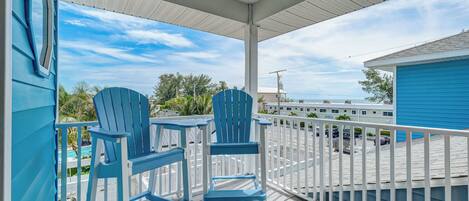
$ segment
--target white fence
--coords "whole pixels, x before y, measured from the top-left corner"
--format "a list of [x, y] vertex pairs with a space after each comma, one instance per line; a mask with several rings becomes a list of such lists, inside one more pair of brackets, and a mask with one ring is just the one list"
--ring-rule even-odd
[[[353, 201], [357, 192], [367, 195], [367, 191], [373, 191], [376, 198], [380, 198], [383, 190], [389, 191], [391, 200], [396, 201], [396, 189], [406, 189], [407, 200], [412, 200], [413, 188], [424, 188], [424, 199], [430, 201], [431, 187], [444, 187], [444, 200], [451, 200], [451, 190], [454, 185], [468, 185], [469, 159], [469, 131], [428, 128], [319, 119], [258, 114], [274, 122], [266, 131], [267, 155], [267, 181], [269, 186], [279, 188], [305, 199], [314, 200], [325, 200], [327, 195], [330, 201], [335, 196], [342, 201], [346, 194]], [[82, 158], [82, 149], [78, 149], [77, 158], [69, 157], [71, 143], [67, 138], [71, 133], [76, 132], [77, 145], [81, 143], [86, 126], [95, 126], [96, 122], [57, 124], [59, 137], [58, 146], [61, 151], [58, 155], [59, 161], [67, 161], [67, 163], [58, 162], [59, 179], [58, 194], [60, 200], [85, 200], [88, 175], [84, 174], [88, 160]], [[196, 129], [189, 130], [188, 148], [190, 159], [190, 169], [193, 195], [200, 195], [202, 191], [202, 132]], [[212, 161], [213, 176], [246, 174], [253, 173], [256, 165], [251, 156], [215, 156]], [[180, 172], [181, 164], [175, 164], [158, 169], [156, 192], [164, 196], [179, 196], [182, 192], [182, 184]], [[99, 183], [98, 200], [115, 200], [115, 183], [111, 180], [104, 180]], [[131, 187], [133, 195], [147, 189], [148, 174], [141, 174], [132, 178]], [[165, 131], [163, 139], [164, 150], [178, 145], [177, 136]], [[397, 143], [395, 138], [398, 132], [406, 136], [406, 141]], [[423, 139], [411, 139], [415, 134], [423, 134]], [[382, 139], [384, 133], [389, 133], [386, 140]], [[213, 125], [209, 125], [209, 131], [213, 131]], [[197, 116], [176, 118], [199, 118]], [[360, 196], [365, 201], [368, 196]]]
[[[469, 138], [469, 131], [417, 127], [317, 119], [272, 115], [260, 115], [274, 122], [267, 132], [268, 156], [268, 178], [269, 184], [286, 190], [304, 199], [325, 200], [326, 193], [329, 200], [333, 200], [334, 192], [340, 201], [344, 199], [344, 192], [348, 192], [350, 200], [354, 200], [356, 191], [361, 191], [363, 195], [367, 195], [367, 190], [373, 190], [376, 198], [381, 198], [381, 192], [385, 189], [390, 191], [390, 200], [396, 200], [396, 189], [406, 189], [406, 200], [412, 200], [413, 188], [424, 188], [424, 200], [431, 201], [431, 187], [444, 186], [444, 200], [451, 200], [451, 191], [452, 185], [468, 185], [467, 176], [469, 164], [468, 156]], [[407, 136], [405, 142], [397, 143], [396, 138], [397, 133]], [[451, 154], [452, 144], [461, 148]], [[424, 139], [411, 139], [418, 134], [422, 134]], [[383, 130], [390, 134], [385, 139], [382, 135]], [[452, 174], [451, 170], [457, 170], [457, 174]], [[361, 196], [365, 201], [369, 196]], [[452, 154], [457, 161], [452, 161]]]

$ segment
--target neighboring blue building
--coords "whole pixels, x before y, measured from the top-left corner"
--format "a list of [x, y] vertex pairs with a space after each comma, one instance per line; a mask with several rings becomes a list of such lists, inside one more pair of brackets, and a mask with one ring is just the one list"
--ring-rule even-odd
[[[365, 62], [365, 67], [378, 69], [393, 72], [395, 77], [394, 82], [395, 123], [401, 125], [444, 128], [455, 129], [469, 129], [469, 32], [467, 31], [459, 34], [428, 43], [391, 54]], [[403, 132], [398, 132], [397, 141], [405, 141], [405, 136]], [[422, 136], [422, 134], [417, 134], [412, 137], [417, 138]]]

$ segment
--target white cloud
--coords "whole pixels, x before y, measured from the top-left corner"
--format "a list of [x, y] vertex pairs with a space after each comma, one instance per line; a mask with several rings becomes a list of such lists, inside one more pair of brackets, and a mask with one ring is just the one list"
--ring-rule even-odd
[[217, 53], [211, 52], [202, 52], [198, 51], [200, 52], [177, 52], [172, 55], [178, 58], [181, 58], [196, 59], [211, 60], [219, 57], [221, 56]]
[[[112, 47], [107, 46], [103, 44], [97, 42], [81, 41], [64, 41], [59, 45], [64, 48], [76, 51], [85, 51], [111, 57], [118, 60], [130, 62], [149, 63], [156, 63], [159, 61], [152, 58], [137, 55], [130, 52], [130, 50]], [[76, 57], [77, 62], [80, 61], [80, 58]]]
[[294, 97], [301, 97], [309, 95], [310, 98], [345, 98], [349, 97], [353, 98], [366, 96], [357, 82], [363, 78], [362, 71], [364, 61], [416, 45], [460, 32], [465, 27], [469, 27], [469, 0], [439, 1], [397, 0], [395, 1], [388, 1], [372, 7], [308, 27], [295, 31], [261, 43], [259, 50], [260, 55], [259, 62], [262, 78], [259, 83], [263, 85], [275, 86], [275, 77], [265, 74], [270, 70], [282, 68], [289, 69], [284, 78], [285, 89]]
[[130, 30], [126, 31], [126, 38], [138, 42], [136, 43], [145, 44], [162, 44], [171, 47], [190, 47], [194, 45], [191, 41], [186, 38], [181, 34], [172, 34], [166, 33], [156, 29], [152, 29], [154, 30]]
[[82, 21], [80, 20], [66, 20], [65, 23], [77, 26], [84, 27], [87, 25]]

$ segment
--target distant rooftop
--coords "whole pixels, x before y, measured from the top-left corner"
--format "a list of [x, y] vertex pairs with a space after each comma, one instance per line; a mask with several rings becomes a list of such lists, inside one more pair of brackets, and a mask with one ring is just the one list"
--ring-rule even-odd
[[417, 46], [397, 52], [374, 59], [365, 62], [365, 67], [373, 68], [377, 68], [385, 70], [390, 70], [391, 67], [398, 65], [409, 65], [449, 59], [461, 57], [469, 57], [469, 31], [463, 31], [461, 33], [434, 41]]
[[[327, 108], [348, 109], [366, 109], [387, 110], [392, 110], [394, 109], [393, 105], [385, 104], [374, 104], [354, 103], [349, 104], [347, 103], [323, 103], [307, 102], [303, 103], [293, 102], [285, 102], [281, 103], [282, 106], [299, 107], [308, 107]], [[276, 103], [267, 103], [266, 105], [271, 106], [269, 105], [275, 106], [278, 104]]]

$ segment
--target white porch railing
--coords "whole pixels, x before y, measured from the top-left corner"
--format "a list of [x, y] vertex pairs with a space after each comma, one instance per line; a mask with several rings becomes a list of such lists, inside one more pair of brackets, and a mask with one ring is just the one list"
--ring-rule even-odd
[[[451, 200], [451, 188], [456, 185], [468, 185], [469, 156], [467, 151], [469, 147], [469, 131], [441, 129], [342, 121], [258, 114], [274, 122], [266, 131], [267, 147], [267, 181], [269, 186], [282, 189], [302, 198], [312, 200], [325, 200], [327, 195], [330, 201], [334, 197], [340, 200], [349, 195], [353, 201], [357, 192], [367, 195], [367, 191], [373, 191], [376, 197], [380, 197], [383, 191], [389, 191], [391, 200], [396, 200], [396, 190], [406, 189], [407, 200], [412, 200], [412, 188], [423, 188], [425, 200], [430, 201], [431, 187], [444, 187], [444, 200]], [[85, 200], [88, 176], [86, 172], [89, 161], [85, 156], [89, 154], [85, 148], [78, 149], [75, 157], [70, 148], [72, 144], [66, 137], [72, 137], [80, 145], [87, 126], [96, 126], [97, 122], [85, 122], [57, 124], [59, 140], [58, 144], [59, 200]], [[217, 156], [212, 159], [213, 176], [254, 173], [255, 161], [247, 156]], [[189, 133], [190, 168], [193, 195], [202, 194], [202, 151], [201, 132], [193, 128]], [[182, 194], [182, 185], [180, 172], [181, 164], [176, 164], [158, 169], [156, 193], [166, 196], [176, 196]], [[113, 180], [105, 180], [98, 184], [98, 200], [113, 200], [116, 194]], [[132, 178], [131, 193], [137, 193], [146, 189], [148, 174], [141, 174]], [[167, 148], [178, 145], [177, 135], [171, 135], [165, 130], [163, 145]], [[375, 143], [375, 139], [381, 139], [383, 131], [389, 131], [389, 144]], [[406, 133], [406, 142], [396, 143], [396, 132]], [[412, 140], [412, 134], [422, 133], [424, 138]], [[198, 118], [197, 116], [173, 118]], [[212, 130], [213, 124], [208, 129]]]
[[[451, 190], [453, 185], [468, 185], [469, 157], [467, 150], [469, 149], [469, 131], [417, 127], [355, 122], [272, 115], [261, 115], [275, 123], [267, 131], [268, 184], [283, 189], [305, 199], [325, 200], [327, 195], [329, 201], [335, 199], [344, 200], [344, 192], [348, 192], [350, 200], [354, 200], [356, 191], [361, 191], [363, 201], [368, 198], [367, 191], [374, 191], [376, 198], [381, 198], [381, 192], [386, 189], [390, 192], [390, 200], [396, 201], [396, 189], [406, 189], [406, 200], [412, 200], [414, 188], [424, 188], [424, 200], [431, 201], [431, 187], [444, 187], [444, 200], [451, 200]], [[406, 142], [396, 143], [396, 132], [403, 133], [406, 137]], [[389, 131], [389, 141], [382, 140], [381, 131]], [[423, 139], [412, 139], [418, 132], [424, 135]], [[357, 127], [366, 135], [358, 134]], [[459, 149], [451, 153], [457, 146]], [[380, 142], [375, 144], [375, 138]], [[333, 137], [329, 138], [331, 131]]]

